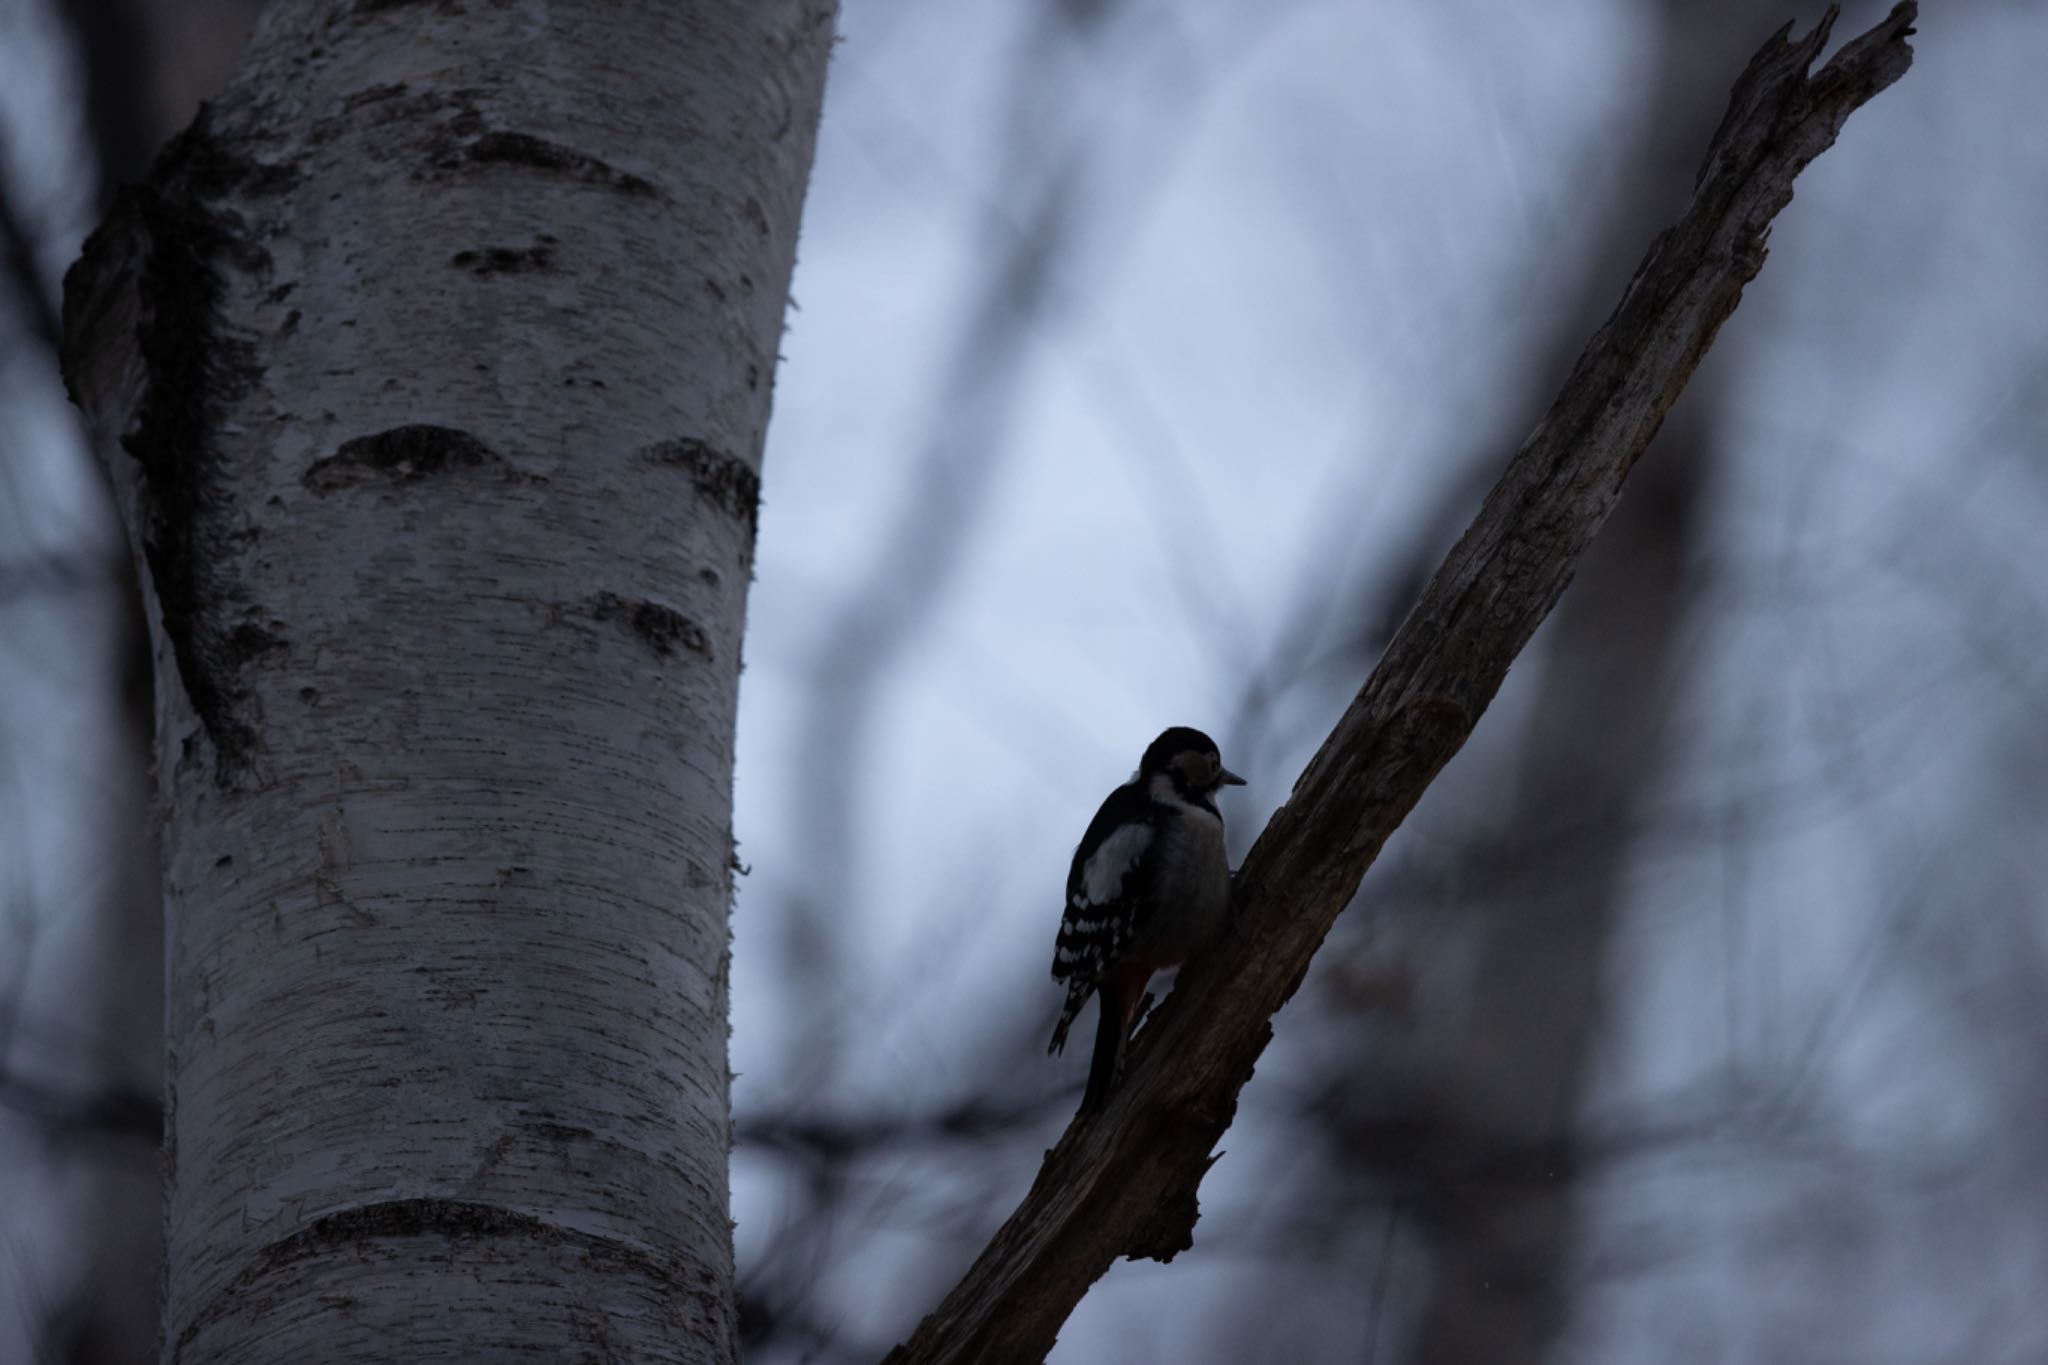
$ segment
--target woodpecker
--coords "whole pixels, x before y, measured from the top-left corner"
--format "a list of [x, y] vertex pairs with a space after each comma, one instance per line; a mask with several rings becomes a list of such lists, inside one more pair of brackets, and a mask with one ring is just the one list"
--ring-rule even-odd
[[1090, 823], [1073, 856], [1052, 969], [1053, 978], [1066, 984], [1066, 998], [1047, 1051], [1061, 1053], [1070, 1025], [1091, 993], [1098, 994], [1100, 1021], [1081, 1111], [1099, 1109], [1115, 1084], [1148, 981], [1157, 970], [1183, 962], [1224, 928], [1229, 918], [1232, 887], [1221, 818], [1213, 797], [1223, 785], [1244, 785], [1244, 779], [1223, 768], [1216, 743], [1198, 729], [1169, 727], [1146, 749], [1132, 778], [1109, 795]]

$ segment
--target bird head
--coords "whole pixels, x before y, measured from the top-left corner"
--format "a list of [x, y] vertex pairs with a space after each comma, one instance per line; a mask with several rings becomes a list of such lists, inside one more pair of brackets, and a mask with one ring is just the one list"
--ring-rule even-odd
[[1204, 733], [1191, 727], [1177, 726], [1166, 730], [1148, 746], [1140, 763], [1138, 777], [1144, 779], [1164, 775], [1169, 777], [1176, 788], [1191, 798], [1207, 797], [1223, 785], [1244, 785], [1246, 780], [1224, 768], [1215, 742]]

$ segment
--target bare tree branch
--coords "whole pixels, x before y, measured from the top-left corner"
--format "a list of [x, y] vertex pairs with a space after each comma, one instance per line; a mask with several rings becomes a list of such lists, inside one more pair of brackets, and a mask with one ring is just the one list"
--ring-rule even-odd
[[1125, 1082], [1102, 1113], [1070, 1125], [1023, 1201], [962, 1280], [888, 1363], [1040, 1361], [1078, 1300], [1118, 1256], [1170, 1258], [1192, 1244], [1199, 1183], [1271, 1032], [1271, 1016], [1295, 993], [1315, 952], [1386, 840], [1468, 735], [1520, 652], [1568, 584], [1578, 559], [1613, 507], [1625, 478], [1763, 262], [1771, 220], [1791, 200], [1794, 177], [1833, 142], [1848, 115], [1907, 70], [1916, 5], [1908, 0], [1810, 77], [1838, 10], [1797, 42], [1782, 28], [1741, 73], [1682, 220], [1656, 240], [1609, 321], [1595, 334], [1545, 418], [1514, 458], [1391, 642], [1382, 660], [1247, 857], [1238, 879], [1244, 938], [1195, 961], [1134, 1047]]
[[4, 189], [0, 189], [0, 257], [4, 257], [4, 272], [11, 278], [33, 338], [41, 347], [53, 351], [57, 346], [60, 327], [57, 310], [48, 279], [44, 278], [38, 259], [38, 236], [17, 211]]
[[155, 1096], [115, 1085], [88, 1088], [84, 1086], [67, 1087], [40, 1081], [11, 1070], [0, 1072], [0, 1109], [12, 1111], [41, 1124], [49, 1135], [92, 1135], [123, 1139], [138, 1139], [153, 1145], [161, 1141], [163, 1133], [162, 1109]]

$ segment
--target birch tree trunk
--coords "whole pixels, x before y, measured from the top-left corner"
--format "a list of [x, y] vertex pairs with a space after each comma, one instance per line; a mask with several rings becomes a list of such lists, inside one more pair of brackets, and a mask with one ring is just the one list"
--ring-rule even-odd
[[170, 1185], [163, 1358], [189, 1362], [507, 1359], [732, 1360], [736, 1341], [728, 1197], [727, 959], [734, 707], [763, 433], [834, 16], [829, 0], [739, 0], [635, 6], [431, 5], [392, 0], [280, 0], [266, 12], [238, 77], [118, 206], [67, 281], [65, 371], [113, 477], [144, 578], [157, 672], [156, 756], [166, 896]]

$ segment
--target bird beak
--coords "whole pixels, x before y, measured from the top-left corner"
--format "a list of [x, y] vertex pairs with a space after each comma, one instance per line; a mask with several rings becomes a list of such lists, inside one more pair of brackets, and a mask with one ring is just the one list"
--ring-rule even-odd
[[1225, 785], [1246, 785], [1246, 779], [1226, 769], [1219, 769], [1218, 784]]

